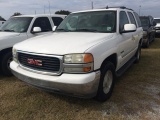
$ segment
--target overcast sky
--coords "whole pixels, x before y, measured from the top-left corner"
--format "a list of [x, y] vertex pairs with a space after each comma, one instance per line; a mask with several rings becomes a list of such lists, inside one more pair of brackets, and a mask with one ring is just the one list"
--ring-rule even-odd
[[75, 11], [90, 9], [91, 9], [91, 2], [93, 1], [94, 5], [94, 8], [101, 8], [107, 6], [125, 6], [134, 10], [139, 14], [140, 11], [140, 15], [151, 15], [154, 17], [160, 17], [160, 0], [4, 0], [0, 0], [0, 16], [1, 16], [6, 19], [7, 19], [16, 12], [19, 12], [23, 14], [35, 14], [35, 10], [37, 14], [41, 14], [45, 12], [45, 13], [49, 13], [49, 3], [50, 5], [50, 9], [51, 13], [55, 13], [55, 11], [60, 10], [68, 10], [72, 12]]

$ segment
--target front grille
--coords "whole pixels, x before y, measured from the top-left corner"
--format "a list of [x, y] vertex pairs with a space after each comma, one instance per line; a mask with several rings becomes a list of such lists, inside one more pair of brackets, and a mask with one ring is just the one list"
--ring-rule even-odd
[[[28, 68], [39, 71], [46, 72], [52, 72], [56, 73], [60, 71], [60, 62], [59, 58], [47, 56], [35, 55], [24, 53], [18, 53], [18, 60], [21, 65]], [[40, 61], [42, 62], [38, 63], [42, 65], [39, 65], [35, 63], [33, 63], [36, 61]], [[32, 60], [34, 62], [31, 63], [29, 63], [28, 60]]]

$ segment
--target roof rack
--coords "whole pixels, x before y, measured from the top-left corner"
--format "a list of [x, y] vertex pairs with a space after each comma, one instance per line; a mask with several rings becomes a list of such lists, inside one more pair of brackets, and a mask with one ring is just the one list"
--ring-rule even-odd
[[106, 9], [113, 8], [118, 8], [131, 10], [133, 11], [133, 10], [124, 6], [120, 6], [110, 7], [106, 6]]

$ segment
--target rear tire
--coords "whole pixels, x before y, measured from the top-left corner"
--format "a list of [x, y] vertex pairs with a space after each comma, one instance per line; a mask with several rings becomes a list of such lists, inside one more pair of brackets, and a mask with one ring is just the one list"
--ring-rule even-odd
[[0, 65], [2, 74], [6, 76], [12, 76], [12, 74], [9, 66], [11, 61], [12, 61], [13, 57], [12, 59], [12, 52], [7, 52], [9, 53], [4, 54], [1, 61]]
[[150, 42], [150, 37], [148, 37], [147, 42], [146, 42], [144, 47], [147, 48], [149, 48]]
[[115, 82], [115, 68], [113, 64], [114, 63], [112, 63], [108, 61], [104, 66], [103, 68], [102, 66], [101, 73], [100, 81], [97, 94], [96, 99], [99, 101], [103, 102], [110, 98], [112, 94]]
[[155, 35], [154, 33], [152, 42], [156, 41], [155, 40]]

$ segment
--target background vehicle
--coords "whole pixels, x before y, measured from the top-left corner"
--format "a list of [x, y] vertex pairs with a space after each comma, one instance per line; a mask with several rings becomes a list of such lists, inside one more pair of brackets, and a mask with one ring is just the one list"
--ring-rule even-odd
[[[52, 91], [53, 92], [66, 94], [74, 96], [89, 98], [96, 96], [97, 100], [102, 101], [109, 99], [112, 94], [116, 77], [122, 75], [127, 69], [131, 65], [135, 62], [139, 62], [141, 51], [142, 38], [143, 32], [138, 14], [132, 10], [125, 7], [111, 8], [107, 8], [105, 9], [91, 10], [85, 11], [75, 12], [69, 15], [59, 26], [54, 34], [47, 35], [42, 37], [33, 38], [30, 40], [19, 43], [13, 46], [13, 51], [14, 61], [11, 62], [10, 66], [14, 75], [25, 82], [34, 86]], [[40, 43], [37, 45], [38, 41]]]
[[143, 32], [143, 44], [141, 44], [145, 47], [149, 47], [150, 44], [153, 40], [154, 42], [155, 36], [155, 27], [156, 23], [153, 18], [152, 16], [140, 16], [141, 24], [142, 22]]
[[11, 75], [11, 71], [10, 70], [9, 65], [12, 60], [12, 46], [17, 43], [22, 41], [36, 36], [41, 35], [48, 33], [51, 33], [54, 26], [58, 26], [65, 17], [65, 15], [48, 15], [44, 14], [46, 15], [25, 15], [13, 17], [6, 21], [0, 29], [0, 69], [2, 73], [3, 74], [9, 76]]
[[160, 34], [160, 18], [154, 18], [155, 22], [157, 23], [155, 27], [156, 30], [156, 34]]

